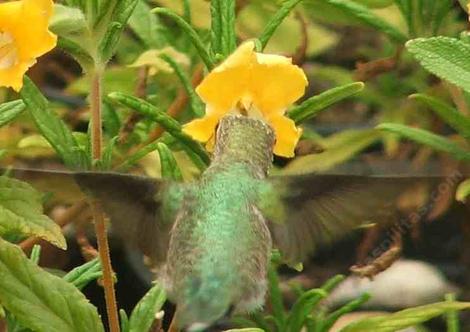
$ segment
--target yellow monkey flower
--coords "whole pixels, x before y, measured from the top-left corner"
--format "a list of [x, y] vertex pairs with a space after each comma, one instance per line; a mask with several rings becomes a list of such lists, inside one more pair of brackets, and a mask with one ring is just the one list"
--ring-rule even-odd
[[53, 0], [22, 0], [3, 3], [0, 4], [0, 86], [12, 87], [15, 91], [19, 91], [22, 87], [24, 75], [29, 68], [36, 63], [36, 58], [44, 54], [54, 48], [58, 38], [48, 30], [49, 20], [53, 11]]
[[276, 138], [274, 153], [279, 156], [290, 157], [294, 156], [294, 149], [301, 135], [301, 130], [296, 127], [294, 121], [284, 116], [286, 109], [303, 95], [308, 82], [302, 68], [292, 64], [291, 59], [284, 56], [256, 53], [254, 42], [245, 42], [236, 51], [210, 73], [205, 78], [195, 91], [206, 104], [206, 114], [203, 118], [194, 120], [184, 126], [184, 132], [200, 142], [207, 142], [213, 138], [216, 125], [223, 116], [230, 113], [237, 113], [264, 120], [273, 128]]

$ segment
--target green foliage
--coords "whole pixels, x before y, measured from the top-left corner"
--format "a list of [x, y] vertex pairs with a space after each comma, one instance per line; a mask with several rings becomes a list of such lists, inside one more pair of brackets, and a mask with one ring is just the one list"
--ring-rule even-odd
[[235, 50], [236, 46], [235, 19], [235, 12], [236, 0], [215, 0], [211, 2], [211, 47], [212, 51], [215, 56], [220, 55], [225, 58]]
[[145, 101], [138, 98], [120, 93], [111, 93], [109, 98], [140, 113], [159, 124], [166, 129], [166, 131], [194, 153], [199, 156], [202, 161], [208, 164], [209, 162], [209, 157], [202, 147], [188, 136], [182, 132], [182, 127], [180, 123], [166, 114], [155, 106]]
[[403, 43], [408, 40], [407, 36], [404, 34], [397, 28], [373, 13], [370, 9], [365, 6], [350, 0], [325, 0], [326, 2], [352, 16], [361, 21], [362, 23], [372, 27], [386, 34], [389, 38], [395, 42], [399, 43]]
[[46, 240], [63, 249], [66, 249], [66, 243], [59, 226], [42, 213], [42, 195], [28, 184], [5, 176], [0, 176], [0, 235], [17, 234], [38, 236]]
[[288, 112], [288, 116], [298, 124], [314, 117], [320, 112], [324, 110], [328, 107], [346, 98], [356, 94], [363, 90], [364, 86], [363, 82], [356, 82], [354, 83], [348, 84], [328, 90], [318, 95], [311, 97], [299, 105], [295, 106]]
[[67, 167], [81, 169], [88, 169], [91, 163], [90, 158], [85, 152], [84, 148], [80, 146], [71, 131], [61, 119], [49, 109], [48, 101], [30, 79], [25, 77], [23, 89], [21, 91], [21, 96], [38, 129], [44, 137], [51, 145], [62, 159]]
[[415, 141], [421, 144], [427, 145], [436, 150], [446, 152], [451, 154], [455, 158], [459, 160], [470, 160], [470, 151], [466, 150], [462, 148], [456, 143], [444, 137], [437, 135], [425, 130], [418, 128], [414, 128], [398, 124], [388, 123], [382, 123], [376, 128], [397, 134], [404, 137]]
[[468, 54], [470, 54], [470, 45], [457, 39], [439, 36], [439, 37], [413, 39], [406, 44], [407, 48], [426, 69], [432, 73], [462, 88], [470, 93], [470, 61], [468, 61]]
[[66, 274], [62, 279], [72, 284], [80, 290], [87, 286], [90, 282], [102, 277], [102, 273], [101, 264], [98, 259], [94, 259], [84, 264], [75, 268]]
[[417, 94], [410, 96], [414, 99], [422, 102], [426, 104], [442, 119], [450, 126], [456, 130], [460, 134], [470, 142], [470, 119], [461, 113], [456, 109], [436, 98], [422, 94]]
[[128, 330], [123, 330], [123, 332], [146, 332], [150, 330], [152, 324], [155, 320], [156, 313], [161, 310], [163, 305], [166, 300], [166, 295], [164, 291], [160, 285], [155, 284], [138, 303], [132, 312], [129, 321]]
[[270, 20], [259, 37], [258, 37], [260, 44], [260, 51], [264, 50], [270, 39], [276, 30], [283, 21], [291, 12], [298, 3], [303, 0], [286, 0], [275, 14]]
[[183, 18], [172, 11], [164, 8], [156, 8], [151, 12], [167, 16], [174, 20], [178, 25], [187, 35], [190, 40], [197, 51], [202, 60], [208, 69], [212, 69], [214, 66], [214, 61], [207, 50], [202, 40], [196, 31], [192, 28], [190, 24], [183, 19]]
[[22, 100], [14, 100], [16, 101], [7, 102], [0, 105], [0, 127], [1, 127], [13, 120], [25, 110], [25, 106]]
[[181, 171], [171, 151], [166, 144], [162, 143], [158, 143], [157, 148], [159, 155], [160, 159], [161, 171], [162, 178], [167, 179], [178, 181], [182, 181], [183, 179]]
[[0, 239], [0, 272], [2, 279], [0, 283], [0, 296], [3, 306], [24, 326], [38, 332], [100, 332], [105, 331], [96, 310], [77, 289], [76, 287], [67, 282], [44, 271], [28, 259], [18, 247]]
[[350, 324], [341, 330], [341, 332], [377, 331], [378, 332], [391, 332], [411, 327], [429, 320], [437, 316], [443, 315], [450, 311], [456, 311], [465, 310], [470, 308], [470, 303], [464, 302], [447, 301], [403, 310], [392, 314], [367, 318], [361, 320]]

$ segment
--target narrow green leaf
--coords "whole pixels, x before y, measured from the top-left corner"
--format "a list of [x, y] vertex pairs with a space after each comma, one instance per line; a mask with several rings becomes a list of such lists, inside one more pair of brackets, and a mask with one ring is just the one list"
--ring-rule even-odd
[[258, 328], [243, 328], [241, 329], [234, 329], [226, 330], [223, 332], [265, 332], [265, 330]]
[[280, 327], [284, 327], [286, 322], [287, 317], [284, 306], [282, 293], [280, 287], [280, 282], [279, 277], [276, 270], [278, 266], [272, 262], [270, 265], [268, 272], [268, 278], [269, 290], [271, 305], [274, 317], [277, 323]]
[[129, 20], [129, 26], [144, 45], [150, 49], [154, 48], [159, 49], [164, 47], [168, 42], [166, 37], [168, 33], [167, 28], [161, 23], [159, 18], [155, 14], [151, 13], [151, 7], [143, 0], [139, 0]]
[[63, 278], [66, 281], [72, 284], [76, 287], [81, 290], [86, 286], [92, 281], [97, 279], [101, 277], [102, 275], [101, 263], [100, 263], [99, 259], [94, 259], [80, 266], [75, 268], [66, 274]]
[[458, 201], [465, 202], [470, 195], [470, 179], [468, 179], [461, 183], [460, 183], [457, 189], [456, 194], [456, 198]]
[[[459, 332], [459, 321], [458, 312], [454, 310], [449, 310], [446, 314], [447, 332]], [[447, 302], [451, 303], [455, 301], [456, 299], [455, 294], [446, 294], [445, 299]]]
[[225, 58], [235, 50], [236, 46], [235, 19], [235, 12], [236, 0], [213, 0], [211, 3], [211, 46], [214, 54], [222, 54]]
[[13, 234], [21, 234], [31, 236], [38, 236], [48, 241], [62, 249], [66, 249], [66, 241], [62, 234], [61, 229], [56, 223], [43, 214], [42, 201], [42, 195], [27, 183], [1, 175], [0, 180], [0, 235]]
[[370, 299], [370, 295], [366, 293], [357, 298], [351, 301], [340, 308], [329, 314], [326, 318], [322, 320], [321, 326], [323, 331], [329, 331], [330, 329], [340, 317], [359, 308], [366, 302]]
[[129, 319], [127, 315], [125, 310], [121, 309], [120, 308], [119, 313], [121, 325], [121, 332], [129, 332]]
[[373, 144], [380, 139], [381, 134], [374, 130], [367, 129], [363, 130], [344, 130], [319, 141], [325, 151], [320, 153], [309, 154], [304, 156], [299, 156], [292, 161], [282, 170], [282, 174], [294, 174], [312, 172], [326, 171], [343, 162], [349, 159]]
[[134, 309], [130, 317], [129, 324], [129, 332], [148, 332], [154, 322], [156, 313], [161, 310], [162, 307], [166, 300], [166, 296], [165, 292], [161, 286], [156, 283], [139, 302]]
[[181, 171], [171, 151], [166, 144], [162, 143], [157, 143], [157, 149], [160, 157], [161, 173], [162, 178], [167, 179], [178, 181], [182, 181], [183, 179]]
[[458, 311], [463, 310], [470, 309], [470, 302], [440, 302], [435, 304], [425, 305], [407, 309], [391, 314], [366, 318], [352, 323], [340, 330], [340, 332], [361, 332], [365, 331], [384, 332], [391, 332], [407, 328], [422, 323], [440, 315], [444, 314], [450, 310]]
[[100, 53], [100, 60], [104, 63], [108, 62], [114, 54], [116, 48], [121, 36], [122, 32], [124, 29], [137, 4], [138, 0], [120, 0], [117, 1], [113, 11], [111, 22], [107, 26], [107, 30], [98, 48]]
[[14, 100], [16, 101], [7, 102], [0, 105], [0, 127], [1, 127], [8, 123], [18, 116], [19, 115], [25, 110], [25, 106], [23, 101], [21, 100]]
[[80, 146], [70, 130], [60, 118], [53, 112], [49, 109], [47, 100], [29, 78], [25, 76], [24, 85], [20, 93], [23, 100], [33, 118], [36, 125], [41, 133], [56, 151], [68, 168], [88, 169], [91, 163], [89, 157]]
[[449, 153], [455, 158], [459, 160], [470, 160], [470, 152], [463, 149], [457, 144], [450, 140], [422, 129], [409, 127], [405, 125], [398, 124], [392, 123], [384, 123], [377, 126], [378, 129], [389, 132], [397, 134], [403, 137], [417, 142], [421, 144], [427, 145], [436, 150]]
[[308, 316], [319, 302], [328, 295], [331, 290], [335, 288], [338, 284], [344, 280], [344, 276], [339, 275], [330, 279], [320, 288], [308, 290], [301, 295], [294, 304], [291, 310], [287, 323], [287, 332], [300, 332]]
[[94, 61], [90, 54], [83, 47], [73, 40], [62, 37], [59, 36], [57, 46], [62, 49], [76, 59], [79, 64], [80, 64], [82, 68], [87, 68], [92, 65]]
[[170, 134], [174, 137], [182, 144], [186, 146], [201, 158], [205, 163], [209, 164], [210, 160], [207, 154], [198, 142], [196, 142], [190, 137], [182, 132], [182, 127], [180, 123], [153, 105], [141, 99], [132, 96], [117, 92], [109, 94], [109, 98], [142, 114], [148, 118], [158, 123]]
[[330, 89], [318, 95], [312, 97], [308, 99], [301, 104], [294, 107], [288, 112], [288, 116], [298, 124], [315, 116], [321, 111], [341, 100], [356, 94], [364, 89], [364, 83], [360, 82], [353, 82], [355, 83], [348, 84]]
[[169, 17], [175, 21], [178, 25], [188, 36], [198, 53], [205, 65], [210, 71], [214, 66], [214, 62], [213, 60], [207, 51], [206, 47], [197, 33], [183, 18], [174, 12], [168, 9], [164, 8], [156, 8], [151, 11], [154, 13], [161, 14]]
[[301, 0], [287, 0], [282, 3], [281, 7], [273, 16], [266, 26], [258, 39], [261, 45], [261, 52], [266, 47], [270, 39], [276, 30], [283, 21], [290, 13], [294, 8]]
[[41, 246], [37, 244], [35, 244], [32, 249], [30, 255], [30, 260], [37, 265], [38, 265], [40, 258], [41, 250]]
[[103, 151], [103, 153], [100, 163], [101, 161], [100, 169], [105, 170], [110, 170], [112, 167], [114, 149], [117, 142], [119, 138], [119, 136], [115, 136], [109, 141]]
[[456, 109], [452, 107], [444, 102], [436, 98], [423, 94], [415, 94], [410, 96], [412, 98], [422, 102], [426, 104], [440, 117], [450, 126], [456, 130], [460, 134], [465, 138], [470, 141], [470, 118], [466, 117]]
[[0, 239], [0, 300], [3, 306], [23, 325], [37, 332], [105, 332], [97, 311], [77, 288], [60, 278], [47, 273], [26, 257], [20, 248]]
[[376, 29], [386, 34], [389, 38], [395, 42], [400, 43], [405, 43], [409, 38], [404, 34], [397, 28], [384, 20], [375, 14], [375, 13], [365, 6], [350, 0], [326, 0], [324, 1], [351, 15], [363, 23]]
[[86, 21], [85, 17], [83, 13], [80, 9], [66, 6], [59, 4], [54, 4], [54, 13], [49, 24], [49, 27], [52, 32], [61, 36], [67, 35], [73, 33], [77, 33], [86, 29], [87, 28]]
[[184, 72], [180, 65], [172, 58], [165, 54], [160, 55], [160, 57], [171, 66], [177, 75], [183, 85], [184, 88], [190, 99], [191, 108], [193, 112], [196, 117], [201, 117], [205, 115], [204, 108], [204, 104], [196, 93], [194, 89], [188, 76]]
[[127, 157], [126, 160], [116, 167], [116, 169], [120, 172], [124, 172], [131, 168], [134, 165], [140, 160], [150, 153], [156, 150], [157, 150], [158, 146], [159, 140], [156, 141], [149, 144], [148, 144], [134, 153]]
[[439, 36], [441, 37], [424, 38], [420, 38], [412, 40], [406, 43], [407, 48], [421, 64], [426, 69], [437, 76], [450, 82], [464, 89], [465, 91], [470, 92], [470, 63], [469, 59], [470, 49], [470, 45], [464, 42], [454, 38]]

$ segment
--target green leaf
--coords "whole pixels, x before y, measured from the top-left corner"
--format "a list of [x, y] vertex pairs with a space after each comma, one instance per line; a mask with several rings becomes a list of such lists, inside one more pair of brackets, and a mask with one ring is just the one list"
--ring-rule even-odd
[[395, 27], [384, 20], [378, 16], [371, 10], [365, 6], [355, 2], [348, 0], [326, 0], [324, 1], [330, 4], [361, 21], [362, 23], [372, 27], [384, 33], [393, 41], [401, 44], [406, 42], [408, 39], [408, 37]]
[[312, 289], [305, 292], [299, 297], [292, 307], [287, 323], [287, 331], [292, 332], [300, 332], [308, 316], [320, 301], [328, 295], [338, 284], [344, 280], [344, 276], [338, 275], [328, 280], [321, 288]]
[[144, 45], [148, 48], [163, 48], [168, 42], [166, 37], [168, 34], [167, 28], [161, 23], [159, 18], [151, 12], [150, 6], [144, 1], [140, 0], [137, 4], [133, 13], [129, 20], [129, 26]]
[[289, 111], [287, 115], [298, 124], [315, 116], [321, 111], [341, 100], [356, 94], [364, 89], [364, 83], [360, 82], [353, 82], [355, 83], [348, 84], [328, 90], [318, 95], [312, 97], [308, 99], [301, 104], [294, 107]]
[[5, 176], [0, 176], [0, 235], [13, 234], [21, 234], [31, 236], [38, 236], [48, 241], [62, 249], [66, 249], [66, 241], [62, 234], [61, 229], [56, 223], [43, 214], [42, 201], [42, 195], [28, 184]]
[[349, 302], [340, 308], [329, 314], [326, 318], [322, 320], [321, 326], [323, 331], [329, 331], [330, 329], [340, 317], [359, 308], [372, 297], [368, 293], [364, 293], [360, 297]]
[[287, 317], [284, 306], [282, 293], [280, 287], [280, 282], [279, 277], [277, 271], [277, 265], [272, 261], [276, 260], [272, 258], [270, 266], [268, 272], [268, 276], [269, 292], [272, 310], [275, 317], [276, 322], [279, 327], [284, 327], [286, 322]]
[[201, 39], [197, 33], [184, 19], [174, 12], [165, 8], [156, 8], [151, 11], [154, 13], [161, 14], [169, 17], [173, 19], [178, 25], [187, 35], [196, 49], [199, 55], [206, 66], [210, 71], [214, 66], [214, 62], [213, 60], [207, 51], [205, 46]]
[[409, 127], [405, 125], [398, 124], [392, 123], [384, 123], [377, 126], [378, 129], [386, 131], [397, 134], [408, 139], [415, 141], [421, 144], [427, 145], [436, 150], [449, 153], [455, 158], [459, 160], [470, 160], [470, 152], [463, 149], [457, 144], [450, 140], [422, 129]]
[[114, 54], [116, 48], [122, 33], [127, 23], [137, 4], [138, 0], [120, 0], [116, 2], [113, 10], [111, 22], [107, 25], [108, 27], [106, 32], [98, 47], [100, 55], [100, 59], [102, 63], [108, 62]]
[[166, 54], [163, 54], [159, 57], [168, 63], [175, 72], [178, 77], [183, 85], [184, 88], [189, 97], [192, 111], [196, 117], [202, 117], [205, 113], [204, 108], [204, 104], [196, 93], [194, 89], [188, 76], [184, 72], [180, 65], [173, 58]]
[[266, 47], [270, 39], [276, 30], [283, 21], [290, 13], [301, 0], [285, 0], [282, 4], [280, 9], [276, 12], [268, 23], [259, 37], [259, 41], [261, 45], [261, 52]]
[[102, 277], [102, 273], [101, 264], [99, 259], [94, 259], [80, 266], [75, 268], [66, 274], [63, 278], [66, 281], [72, 284], [76, 287], [81, 290], [86, 286], [92, 281]]
[[82, 68], [86, 68], [91, 67], [94, 61], [90, 54], [78, 43], [70, 39], [63, 37], [59, 37], [57, 46], [62, 49], [76, 59], [79, 64], [80, 64]]
[[121, 332], [129, 332], [129, 319], [125, 310], [120, 308], [119, 313], [121, 325]]
[[162, 307], [166, 300], [166, 296], [165, 292], [161, 286], [156, 283], [139, 302], [134, 309], [131, 314], [129, 322], [129, 332], [147, 332], [151, 328], [153, 321], [154, 323], [156, 313], [161, 310]]
[[470, 303], [466, 302], [441, 302], [438, 303], [411, 308], [407, 309], [391, 314], [366, 318], [352, 323], [340, 330], [340, 332], [357, 332], [362, 331], [387, 332], [391, 332], [411, 327], [429, 320], [435, 317], [446, 313], [451, 310], [461, 310], [470, 309]]
[[84, 169], [88, 169], [91, 163], [90, 158], [80, 146], [70, 130], [60, 118], [48, 108], [48, 102], [31, 80], [25, 76], [24, 85], [20, 93], [23, 100], [33, 118], [36, 125], [41, 133], [51, 145], [69, 168]]
[[265, 332], [265, 330], [258, 328], [243, 328], [241, 329], [234, 329], [226, 330], [223, 332]]
[[20, 100], [14, 100], [16, 101], [7, 102], [0, 105], [0, 127], [1, 127], [13, 120], [17, 116], [21, 114], [25, 109], [24, 101]]
[[182, 144], [187, 147], [200, 157], [206, 164], [209, 164], [210, 160], [208, 156], [200, 144], [196, 142], [190, 137], [182, 132], [182, 127], [180, 123], [153, 105], [141, 99], [132, 96], [117, 92], [109, 94], [109, 98], [142, 114], [148, 118], [158, 123], [170, 134]]
[[235, 19], [235, 12], [236, 0], [211, 0], [211, 47], [214, 55], [221, 54], [225, 57], [229, 55], [235, 50], [236, 46]]
[[162, 178], [167, 179], [178, 181], [182, 181], [183, 179], [181, 171], [171, 151], [166, 144], [162, 143], [157, 143], [157, 149], [160, 157], [161, 173]]
[[410, 97], [426, 104], [440, 117], [450, 126], [456, 130], [460, 134], [465, 138], [470, 141], [470, 118], [466, 117], [456, 109], [436, 98], [423, 94], [415, 94]]
[[470, 92], [470, 45], [464, 42], [454, 38], [444, 37], [434, 37], [432, 38], [420, 38], [412, 40], [406, 43], [407, 48], [421, 64], [425, 68], [432, 73], [464, 89], [465, 91]]
[[345, 130], [337, 134], [333, 135], [318, 142], [325, 150], [324, 152], [306, 155], [298, 157], [292, 161], [282, 170], [282, 174], [292, 174], [325, 171], [351, 158], [361, 151], [373, 144], [381, 137], [380, 133], [374, 130]]
[[38, 332], [105, 332], [97, 311], [76, 287], [63, 280], [44, 271], [26, 257], [20, 248], [0, 239], [0, 300], [2, 304], [22, 325]]
[[58, 4], [54, 4], [54, 13], [49, 24], [50, 30], [56, 34], [62, 36], [83, 31], [87, 28], [87, 23], [85, 17], [83, 13], [80, 9], [66, 6]]
[[470, 179], [468, 179], [461, 183], [460, 183], [457, 189], [456, 194], [456, 200], [463, 202], [465, 202], [470, 195]]
[[103, 170], [110, 170], [112, 167], [113, 155], [115, 146], [119, 138], [119, 136], [115, 136], [108, 142], [103, 151], [103, 153], [102, 157], [100, 161], [100, 169]]

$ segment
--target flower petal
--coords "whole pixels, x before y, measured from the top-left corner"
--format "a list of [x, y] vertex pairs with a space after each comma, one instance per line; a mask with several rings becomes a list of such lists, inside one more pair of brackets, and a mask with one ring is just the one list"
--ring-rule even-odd
[[16, 92], [20, 91], [23, 85], [23, 77], [26, 72], [31, 66], [35, 64], [36, 60], [32, 60], [28, 62], [22, 62], [10, 68], [0, 70], [0, 86], [13, 88]]
[[289, 157], [293, 157], [295, 148], [301, 135], [301, 130], [296, 127], [294, 121], [284, 116], [273, 116], [268, 119], [269, 124], [271, 125], [274, 130], [276, 137], [276, 141], [273, 152], [278, 156]]
[[219, 120], [220, 120], [220, 116], [216, 115], [207, 115], [200, 119], [195, 119], [188, 123], [183, 126], [183, 132], [190, 136], [194, 139], [201, 142], [207, 142], [215, 133], [215, 129]]
[[19, 18], [17, 20], [17, 24], [11, 32], [15, 37], [20, 60], [35, 58], [40, 56], [54, 48], [57, 42], [57, 36], [53, 34], [48, 30], [49, 22], [53, 12], [53, 0], [23, 0], [21, 12]]
[[251, 66], [255, 59], [254, 46], [254, 42], [247, 42], [242, 45], [220, 65], [207, 75], [200, 85], [195, 89], [204, 102], [214, 108], [228, 112], [235, 106], [237, 102], [241, 100], [247, 89]]
[[269, 55], [256, 53], [257, 64], [252, 68], [249, 91], [254, 104], [267, 118], [271, 113], [283, 114], [289, 105], [293, 104], [297, 100], [304, 94], [308, 82], [304, 73], [300, 67], [293, 65], [291, 59], [283, 56], [275, 55]]
[[4, 31], [3, 32], [12, 30], [16, 26], [21, 14], [22, 4], [19, 0], [14, 2], [2, 3], [0, 5], [0, 31]]

